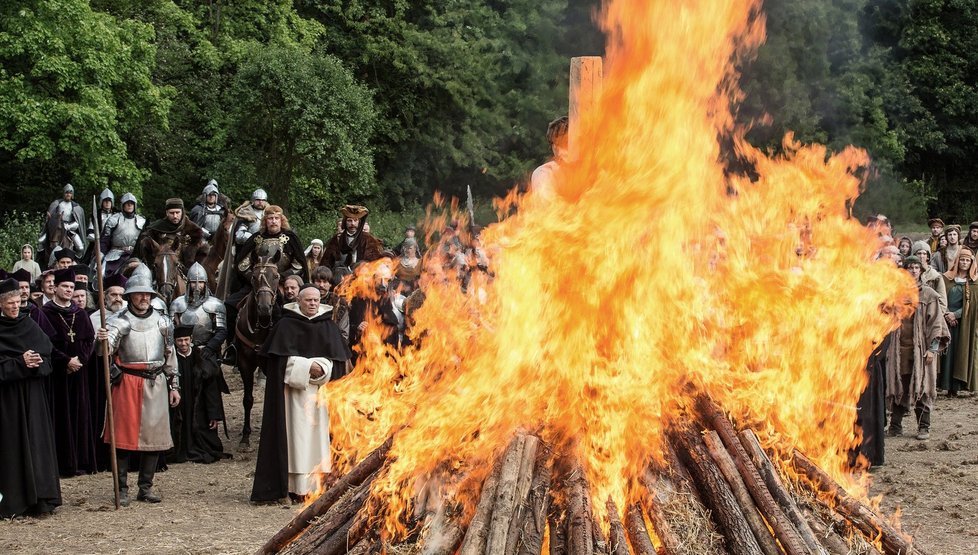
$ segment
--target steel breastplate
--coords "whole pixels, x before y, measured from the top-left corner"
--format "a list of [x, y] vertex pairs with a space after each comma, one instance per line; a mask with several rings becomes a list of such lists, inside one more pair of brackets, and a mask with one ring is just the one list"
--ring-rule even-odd
[[127, 218], [118, 215], [117, 223], [113, 230], [111, 238], [111, 246], [113, 249], [124, 250], [134, 247], [139, 236], [140, 230], [137, 224], [137, 217]]
[[74, 220], [74, 216], [73, 207], [72, 203], [67, 201], [60, 201], [58, 205], [57, 211], [60, 215], [61, 221], [66, 222], [70, 222]]
[[202, 306], [192, 307], [183, 312], [179, 317], [180, 325], [193, 326], [192, 338], [193, 345], [199, 345], [206, 344], [213, 336], [216, 331], [213, 318]]
[[117, 353], [120, 361], [125, 364], [145, 364], [151, 367], [163, 366], [166, 359], [166, 340], [164, 334], [167, 328], [166, 320], [156, 310], [152, 310], [148, 316], [144, 318], [137, 317], [128, 312], [120, 316], [128, 321], [130, 326], [129, 332], [121, 341]]
[[216, 233], [223, 219], [220, 211], [220, 207], [217, 207], [213, 210], [207, 207], [205, 207], [202, 227], [212, 234]]

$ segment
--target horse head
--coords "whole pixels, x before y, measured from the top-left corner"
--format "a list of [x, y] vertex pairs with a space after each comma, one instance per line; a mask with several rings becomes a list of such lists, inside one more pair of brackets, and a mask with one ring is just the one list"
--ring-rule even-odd
[[257, 314], [260, 323], [271, 326], [272, 311], [275, 305], [276, 296], [278, 292], [280, 276], [277, 264], [282, 255], [281, 251], [277, 251], [274, 255], [266, 257], [259, 257], [253, 268], [252, 277], [252, 288], [257, 310]]
[[154, 261], [154, 278], [158, 286], [160, 294], [168, 304], [177, 296], [185, 290], [186, 279], [181, 270], [177, 252], [173, 250], [171, 242], [166, 242], [162, 244], [149, 240], [155, 254]]

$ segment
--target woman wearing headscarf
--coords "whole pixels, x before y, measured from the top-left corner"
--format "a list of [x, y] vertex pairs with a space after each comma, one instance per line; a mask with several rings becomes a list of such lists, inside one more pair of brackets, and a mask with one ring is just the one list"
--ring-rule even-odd
[[37, 280], [41, 273], [41, 269], [37, 262], [34, 259], [34, 248], [29, 244], [24, 244], [21, 250], [22, 258], [15, 262], [11, 273], [17, 272], [18, 270], [23, 269], [31, 274], [31, 281]]
[[945, 318], [951, 333], [950, 346], [943, 359], [938, 385], [939, 389], [947, 389], [949, 396], [957, 396], [959, 391], [975, 391], [978, 386], [978, 379], [975, 372], [975, 365], [978, 358], [978, 285], [978, 269], [973, 252], [966, 248], [961, 248], [948, 271], [944, 273], [948, 304]]
[[304, 252], [306, 260], [307, 271], [307, 275], [312, 276], [315, 269], [322, 265], [323, 245], [323, 241], [319, 239], [313, 239], [305, 250]]

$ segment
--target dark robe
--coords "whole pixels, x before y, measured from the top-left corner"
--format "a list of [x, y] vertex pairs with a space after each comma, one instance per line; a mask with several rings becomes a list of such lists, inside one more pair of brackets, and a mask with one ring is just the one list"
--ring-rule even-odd
[[[88, 363], [94, 349], [95, 335], [88, 313], [72, 304], [66, 308], [59, 307], [55, 302], [49, 302], [42, 307], [43, 312], [56, 332], [51, 338], [53, 344], [52, 359], [53, 372], [50, 381], [50, 396], [55, 428], [59, 471], [64, 478], [97, 471], [95, 456], [95, 432], [93, 428], [89, 378], [92, 368]], [[67, 369], [69, 359], [77, 356], [83, 367], [70, 374]], [[69, 335], [69, 328], [75, 333], [73, 340]]]
[[330, 359], [333, 363], [335, 376], [345, 365], [347, 358], [346, 350], [338, 327], [332, 320], [332, 314], [328, 312], [310, 320], [291, 310], [284, 310], [282, 317], [273, 328], [261, 351], [266, 360], [263, 366], [267, 377], [264, 401], [262, 426], [251, 498], [252, 502], [267, 502], [285, 498], [289, 493], [288, 470], [288, 442], [285, 415], [285, 394], [284, 387], [285, 369], [289, 356], [320, 357]]
[[48, 320], [46, 315], [36, 303], [29, 301], [28, 302], [26, 307], [22, 306], [21, 309], [22, 314], [26, 311], [29, 315], [31, 319], [35, 321], [44, 333], [50, 337], [56, 333], [55, 329]]
[[183, 219], [179, 223], [174, 224], [165, 218], [160, 219], [146, 225], [139, 236], [134, 251], [134, 255], [151, 267], [157, 253], [153, 249], [152, 242], [159, 244], [170, 243], [173, 250], [179, 254], [179, 261], [188, 269], [198, 258], [198, 253], [204, 245], [203, 230], [184, 215]]
[[[368, 262], [376, 260], [383, 256], [384, 247], [381, 241], [366, 231], [360, 231], [355, 237], [351, 243], [347, 243], [345, 232], [335, 235], [325, 244], [320, 265], [332, 268], [339, 266], [352, 267], [355, 262]], [[353, 256], [355, 252], [355, 261]]]
[[[886, 354], [892, 334], [888, 334], [874, 350], [867, 362], [866, 370], [869, 380], [857, 403], [857, 413], [856, 426], [862, 430], [862, 443], [858, 451], [867, 458], [872, 466], [879, 466], [884, 464], [884, 430], [886, 422]], [[850, 465], [854, 466], [857, 453], [853, 451]]]
[[[17, 319], [11, 319], [0, 315], [0, 491], [3, 495], [0, 505], [0, 519], [25, 514], [49, 513], [62, 503], [53, 426], [46, 385], [47, 378], [52, 372], [51, 360], [52, 344], [48, 337], [26, 312], [21, 312]], [[45, 361], [37, 368], [28, 368], [21, 357], [28, 349], [37, 352]]]
[[209, 421], [224, 421], [225, 417], [221, 392], [222, 378], [219, 367], [212, 364], [201, 364], [200, 350], [194, 348], [188, 356], [184, 356], [177, 352], [177, 359], [180, 375], [181, 391], [181, 401], [179, 405], [170, 409], [171, 426], [174, 448], [167, 455], [167, 463], [180, 463], [188, 461], [203, 463], [211, 463], [224, 458], [230, 458], [230, 454], [224, 452], [218, 430], [209, 428]]

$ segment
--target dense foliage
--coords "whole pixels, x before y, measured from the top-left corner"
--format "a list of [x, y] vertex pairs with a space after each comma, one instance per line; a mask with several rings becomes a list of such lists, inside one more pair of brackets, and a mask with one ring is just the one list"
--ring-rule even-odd
[[[0, 184], [23, 194], [5, 197], [5, 210], [40, 210], [66, 181], [75, 184], [82, 199], [108, 186], [137, 193], [148, 212], [155, 213], [168, 195], [193, 200], [212, 176], [233, 199], [243, 199], [256, 186], [266, 187], [275, 202], [290, 206], [296, 220], [312, 223], [342, 202], [365, 202], [378, 209], [416, 211], [437, 190], [460, 195], [469, 184], [480, 198], [498, 194], [519, 182], [548, 154], [544, 134], [547, 122], [566, 111], [568, 57], [601, 53], [601, 37], [590, 20], [598, 0], [435, 0], [427, 3], [404, 0], [25, 0], [0, 6]], [[744, 67], [742, 121], [752, 124], [751, 140], [776, 150], [785, 131], [793, 129], [800, 140], [866, 147], [875, 166], [856, 213], [883, 212], [898, 221], [919, 221], [929, 212], [966, 220], [978, 216], [971, 180], [978, 170], [973, 152], [978, 141], [978, 111], [973, 108], [978, 77], [978, 6], [964, 0], [766, 0], [769, 41]]]

